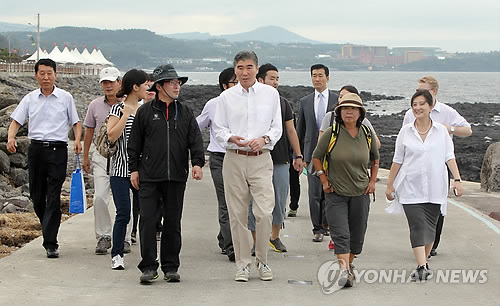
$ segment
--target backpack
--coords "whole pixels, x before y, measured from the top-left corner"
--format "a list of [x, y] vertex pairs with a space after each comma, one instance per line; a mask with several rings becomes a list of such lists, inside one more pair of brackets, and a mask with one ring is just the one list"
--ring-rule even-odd
[[[334, 147], [336, 143], [339, 134], [340, 126], [339, 124], [335, 122], [331, 127], [332, 127], [332, 131], [327, 151], [324, 158], [323, 159], [323, 169], [325, 169], [325, 174], [328, 170], [328, 161], [330, 157], [330, 154]], [[362, 124], [361, 127], [364, 133], [368, 146], [370, 152], [371, 150], [372, 138], [372, 134], [370, 128], [367, 126]]]

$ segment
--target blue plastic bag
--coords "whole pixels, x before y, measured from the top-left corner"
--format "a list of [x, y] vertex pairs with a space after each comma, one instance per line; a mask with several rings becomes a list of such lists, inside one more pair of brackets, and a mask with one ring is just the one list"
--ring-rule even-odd
[[75, 154], [75, 163], [74, 170], [72, 174], [70, 198], [69, 213], [84, 213], [87, 208], [87, 202], [83, 175], [80, 163], [79, 154]]

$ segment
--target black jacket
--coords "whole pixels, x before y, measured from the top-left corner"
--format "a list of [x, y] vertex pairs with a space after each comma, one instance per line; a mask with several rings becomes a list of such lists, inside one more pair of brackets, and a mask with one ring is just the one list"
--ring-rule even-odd
[[141, 106], [137, 111], [129, 138], [127, 149], [130, 172], [139, 171], [139, 182], [148, 182], [171, 181], [186, 182], [189, 174], [189, 168], [188, 161], [190, 152], [192, 166], [198, 166], [203, 167], [205, 162], [204, 158], [203, 141], [199, 127], [191, 109], [177, 101], [171, 103], [168, 109], [169, 116], [167, 121], [165, 102], [154, 100]]

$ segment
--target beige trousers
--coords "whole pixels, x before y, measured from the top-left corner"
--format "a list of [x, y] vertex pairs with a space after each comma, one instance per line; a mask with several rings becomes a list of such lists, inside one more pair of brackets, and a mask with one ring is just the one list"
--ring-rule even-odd
[[275, 203], [274, 193], [272, 181], [273, 169], [273, 163], [269, 151], [264, 152], [261, 156], [251, 156], [239, 155], [229, 149], [225, 156], [223, 164], [223, 173], [225, 194], [231, 227], [232, 238], [237, 268], [239, 269], [243, 268], [252, 262], [251, 250], [252, 246], [252, 241], [250, 232], [247, 227], [248, 225], [248, 210], [251, 194], [253, 198], [253, 210], [256, 220], [256, 258], [261, 262], [267, 264], [267, 254], [269, 241], [271, 233], [271, 227], [272, 213]]

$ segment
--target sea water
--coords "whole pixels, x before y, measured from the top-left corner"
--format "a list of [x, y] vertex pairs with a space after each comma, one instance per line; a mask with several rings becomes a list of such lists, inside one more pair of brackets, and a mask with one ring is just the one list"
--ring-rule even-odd
[[[347, 84], [354, 85], [359, 90], [389, 96], [401, 96], [405, 99], [397, 100], [367, 101], [366, 108], [371, 112], [379, 114], [389, 114], [396, 113], [409, 108], [409, 100], [415, 91], [418, 78], [428, 75], [434, 76], [439, 82], [438, 101], [451, 104], [460, 102], [467, 103], [481, 102], [486, 103], [498, 103], [500, 111], [500, 72], [412, 72], [390, 71], [330, 71], [330, 79], [327, 86], [334, 91]], [[298, 86], [296, 85], [311, 86], [311, 80], [309, 71], [280, 71], [280, 85]], [[195, 85], [208, 84], [217, 85], [219, 72], [186, 72], [180, 74], [189, 76], [188, 84]]]

